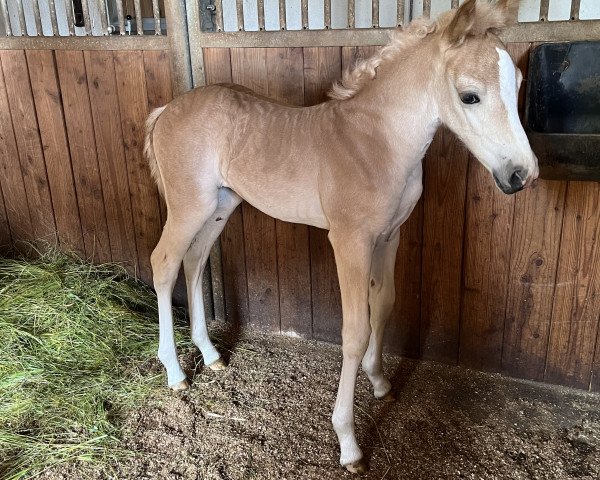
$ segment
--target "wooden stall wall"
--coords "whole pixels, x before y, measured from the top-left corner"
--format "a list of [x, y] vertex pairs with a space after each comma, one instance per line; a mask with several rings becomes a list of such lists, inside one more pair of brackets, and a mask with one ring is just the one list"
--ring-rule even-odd
[[165, 218], [160, 206], [159, 196], [142, 155], [144, 120], [151, 109], [166, 104], [172, 97], [169, 56], [166, 51], [87, 51], [17, 50], [0, 52], [0, 238], [0, 244], [4, 252], [13, 246], [22, 250], [29, 248], [24, 242], [45, 242], [76, 253], [91, 261], [123, 263], [145, 281], [151, 283], [150, 254], [158, 240]]
[[[539, 181], [535, 187], [510, 197], [498, 191], [488, 173], [447, 130], [439, 131], [425, 159], [424, 196], [403, 228], [396, 266], [397, 300], [386, 338], [388, 350], [417, 358], [438, 360], [530, 379], [600, 391], [600, 351], [598, 347], [600, 306], [600, 187], [595, 183]], [[326, 341], [340, 342], [341, 306], [333, 254], [325, 231], [276, 221], [244, 203], [232, 216], [221, 237], [227, 318], [269, 332], [294, 334]], [[311, 105], [322, 101], [332, 82], [360, 56], [370, 55], [372, 48], [322, 48], [204, 49], [207, 83], [237, 82], [265, 95], [295, 105]], [[526, 77], [530, 44], [511, 44], [508, 49]]]

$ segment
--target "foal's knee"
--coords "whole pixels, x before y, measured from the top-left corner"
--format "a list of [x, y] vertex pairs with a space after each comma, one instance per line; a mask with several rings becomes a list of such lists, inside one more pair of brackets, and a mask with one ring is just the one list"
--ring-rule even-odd
[[172, 288], [176, 279], [178, 268], [179, 270], [179, 264], [175, 265], [175, 262], [169, 258], [169, 254], [162, 249], [156, 248], [151, 255], [151, 262], [153, 277], [153, 281], [155, 289], [159, 290]]
[[343, 329], [343, 343], [342, 350], [344, 358], [353, 359], [361, 359], [364, 355], [368, 347], [371, 330], [370, 326], [366, 325], [357, 330], [349, 331], [349, 329]]

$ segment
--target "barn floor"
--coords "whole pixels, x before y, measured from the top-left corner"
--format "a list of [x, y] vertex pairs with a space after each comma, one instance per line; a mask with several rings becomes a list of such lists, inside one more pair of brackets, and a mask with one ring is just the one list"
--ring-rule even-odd
[[[354, 477], [337, 466], [338, 446], [330, 421], [341, 361], [341, 348], [321, 343], [290, 338], [253, 335], [234, 339], [233, 335], [213, 329], [221, 340], [221, 348], [229, 346], [230, 368], [218, 374], [202, 367], [197, 372], [192, 390], [179, 395], [163, 389], [150, 404], [140, 409], [128, 422], [124, 447], [135, 450], [138, 455], [109, 470], [90, 472], [87, 467], [49, 471], [40, 478], [199, 479], [239, 480], [244, 479], [341, 479]], [[385, 404], [371, 398], [368, 380], [361, 372], [357, 387], [357, 428], [359, 441], [370, 461], [370, 472], [362, 478], [373, 479], [595, 479], [600, 478], [600, 396], [564, 388], [531, 383], [430, 362], [420, 362], [389, 357], [386, 365], [397, 391], [398, 402]], [[193, 368], [191, 354], [186, 359]]]

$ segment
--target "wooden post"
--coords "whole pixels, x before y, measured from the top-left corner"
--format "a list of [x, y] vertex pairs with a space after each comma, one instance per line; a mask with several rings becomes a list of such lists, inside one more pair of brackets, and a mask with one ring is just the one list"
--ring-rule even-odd
[[165, 12], [167, 23], [167, 31], [170, 51], [172, 74], [173, 95], [177, 96], [184, 93], [192, 88], [192, 76], [189, 46], [188, 29], [185, 0], [173, 0], [165, 2]]

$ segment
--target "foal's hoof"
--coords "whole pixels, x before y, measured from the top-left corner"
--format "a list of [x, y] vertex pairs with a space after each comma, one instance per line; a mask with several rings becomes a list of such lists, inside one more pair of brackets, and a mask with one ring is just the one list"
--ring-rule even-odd
[[367, 466], [366, 462], [362, 459], [347, 465], [345, 465], [345, 467], [350, 473], [357, 474], [362, 474], [366, 473], [368, 469]]
[[393, 390], [390, 390], [389, 392], [379, 399], [380, 400], [387, 403], [391, 403], [396, 401], [397, 400]]
[[209, 368], [214, 371], [221, 371], [225, 369], [226, 369], [226, 364], [222, 358], [220, 358], [208, 365]]
[[180, 391], [187, 390], [190, 388], [190, 384], [188, 380], [186, 379], [185, 379], [171, 386], [171, 389], [175, 391]]

